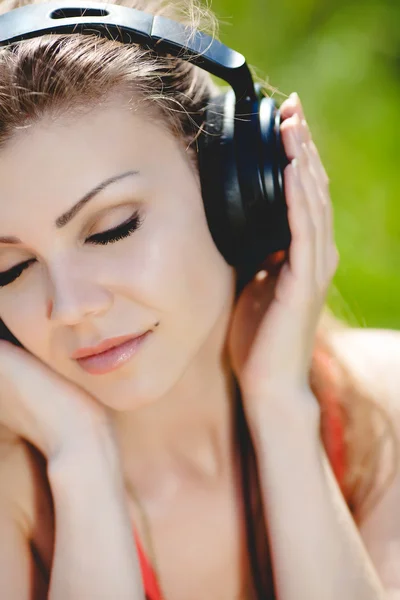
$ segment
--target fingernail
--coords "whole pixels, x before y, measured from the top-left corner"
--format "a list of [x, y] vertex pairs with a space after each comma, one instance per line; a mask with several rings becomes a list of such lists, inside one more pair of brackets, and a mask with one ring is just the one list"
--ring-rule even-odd
[[298, 94], [296, 93], [298, 92], [292, 92], [289, 97], [289, 98], [295, 102], [298, 102], [299, 98]]

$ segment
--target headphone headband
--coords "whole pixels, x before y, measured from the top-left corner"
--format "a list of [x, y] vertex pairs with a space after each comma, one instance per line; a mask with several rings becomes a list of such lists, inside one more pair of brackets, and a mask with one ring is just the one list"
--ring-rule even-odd
[[193, 28], [167, 18], [124, 6], [88, 0], [59, 0], [40, 4], [28, 4], [0, 15], [0, 46], [10, 45], [32, 38], [50, 34], [96, 34], [127, 44], [138, 44], [160, 53], [165, 53], [190, 62], [228, 83], [232, 89], [228, 92], [211, 99], [205, 108], [204, 130], [198, 140], [198, 159], [203, 201], [210, 231], [216, 245], [229, 264], [234, 265], [243, 273], [243, 280], [251, 275], [263, 259], [269, 254], [289, 247], [291, 238], [283, 187], [283, 170], [288, 162], [280, 139], [280, 114], [272, 98], [263, 97], [259, 86], [255, 84], [244, 56], [208, 35]]
[[154, 15], [124, 6], [90, 1], [78, 2], [71, 0], [65, 2], [47, 2], [43, 4], [27, 5], [0, 15], [0, 45], [6, 45], [23, 40], [47, 34], [77, 33], [90, 34], [97, 32], [110, 39], [116, 39], [126, 43], [137, 43], [158, 51], [169, 53], [179, 58], [179, 54], [184, 49], [191, 58], [193, 63], [228, 83], [233, 88], [238, 103], [242, 97], [247, 101], [256, 99], [253, 80], [248, 66], [243, 55], [230, 48], [208, 35], [164, 17]]

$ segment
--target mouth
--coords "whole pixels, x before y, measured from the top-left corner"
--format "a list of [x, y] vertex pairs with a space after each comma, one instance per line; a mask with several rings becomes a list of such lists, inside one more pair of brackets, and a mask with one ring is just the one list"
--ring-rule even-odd
[[84, 356], [76, 359], [77, 364], [85, 371], [92, 375], [102, 375], [108, 373], [117, 369], [132, 359], [139, 351], [145, 341], [153, 331], [149, 330], [138, 336], [125, 337], [125, 341], [121, 342], [117, 345], [113, 345], [107, 349], [97, 353]]
[[148, 333], [148, 331], [137, 334], [132, 334], [110, 338], [104, 340], [100, 343], [95, 346], [85, 347], [76, 350], [71, 356], [71, 358], [77, 360], [82, 358], [86, 358], [99, 355], [113, 348], [115, 348], [126, 342], [134, 340]]

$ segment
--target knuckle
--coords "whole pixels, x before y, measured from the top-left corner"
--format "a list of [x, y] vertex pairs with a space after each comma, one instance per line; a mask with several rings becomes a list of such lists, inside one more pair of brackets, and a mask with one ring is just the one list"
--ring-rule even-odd
[[308, 162], [309, 161], [309, 157], [307, 145], [305, 142], [302, 142], [300, 146], [300, 155], [304, 161], [304, 162]]

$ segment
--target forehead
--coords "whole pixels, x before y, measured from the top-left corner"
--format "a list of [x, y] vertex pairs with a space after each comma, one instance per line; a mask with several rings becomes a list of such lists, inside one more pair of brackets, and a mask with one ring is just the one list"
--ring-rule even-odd
[[0, 151], [0, 222], [11, 225], [22, 219], [24, 209], [34, 205], [36, 212], [46, 212], [48, 216], [57, 216], [100, 182], [119, 173], [133, 169], [140, 171], [141, 176], [136, 178], [136, 185], [156, 185], [176, 180], [171, 174], [183, 152], [171, 134], [157, 122], [116, 103], [105, 106], [98, 107], [76, 117], [44, 118], [25, 129], [20, 129]]

